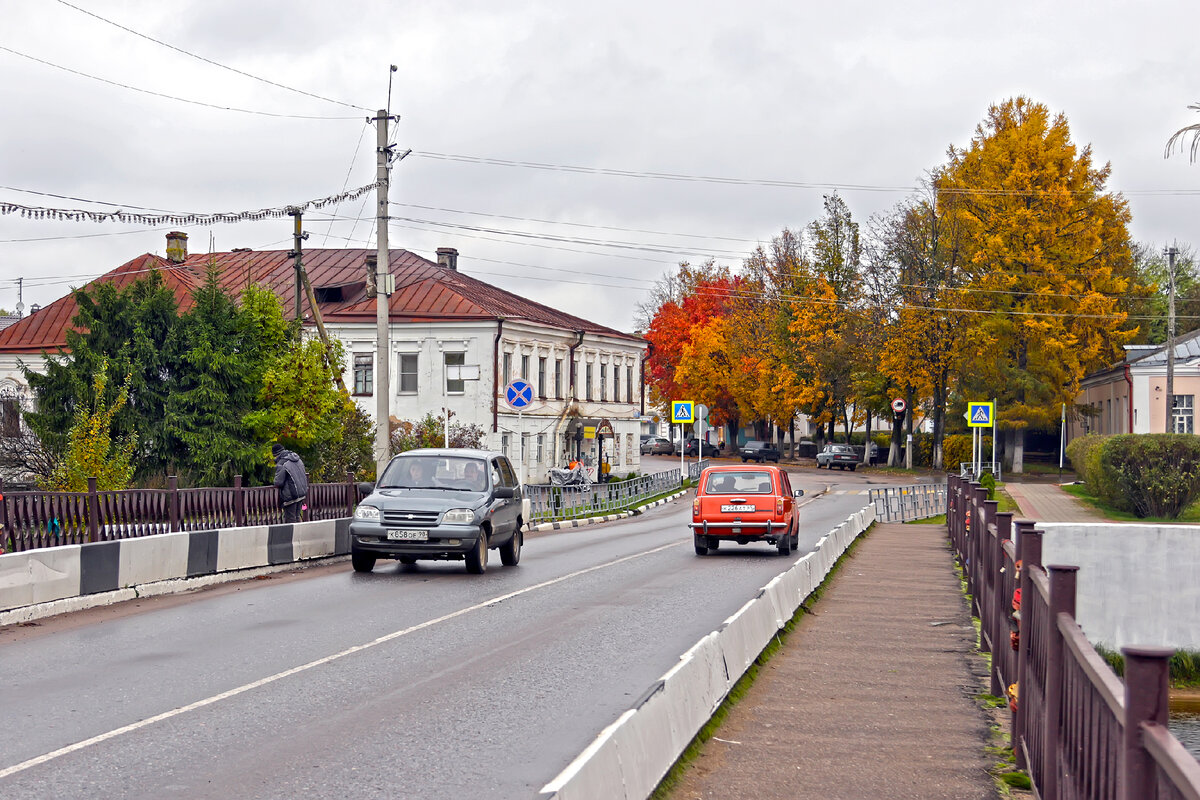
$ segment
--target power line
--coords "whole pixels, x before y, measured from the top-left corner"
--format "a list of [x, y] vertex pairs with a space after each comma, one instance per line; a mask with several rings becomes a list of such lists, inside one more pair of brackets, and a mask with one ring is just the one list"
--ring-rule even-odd
[[132, 91], [188, 104], [220, 110], [277, 118], [315, 120], [335, 120], [358, 119], [358, 117], [283, 114], [258, 110], [214, 104], [180, 97], [138, 87], [93, 75], [41, 59], [0, 45], [0, 50], [22, 58], [85, 78]]
[[103, 17], [93, 12], [75, 5], [64, 0], [56, 0], [61, 4], [121, 30], [176, 52], [211, 65], [266, 84], [271, 86], [330, 103], [363, 111], [371, 111], [364, 107], [329, 98], [310, 92], [285, 85], [238, 69], [188, 51], [174, 45], [167, 43]]
[[[671, 181], [821, 190], [906, 193], [921, 191], [922, 187], [911, 185], [890, 185], [835, 182], [809, 182], [779, 179], [757, 179], [672, 173], [556, 164], [414, 150], [413, 155], [431, 159], [465, 163], [573, 173]], [[945, 194], [966, 195], [975, 194], [1009, 196], [1026, 196], [1047, 193], [1048, 190], [1033, 189], [1029, 190], [994, 188], [939, 188], [938, 192]], [[1160, 189], [1138, 190], [1109, 190], [1109, 192], [1130, 195], [1179, 196], [1200, 196], [1200, 189]], [[1095, 194], [1095, 190], [1072, 190], [1071, 194]]]

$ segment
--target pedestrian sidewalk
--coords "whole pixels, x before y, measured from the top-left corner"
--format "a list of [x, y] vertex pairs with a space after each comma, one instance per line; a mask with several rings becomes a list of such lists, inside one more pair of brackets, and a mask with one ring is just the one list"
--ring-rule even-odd
[[844, 562], [821, 598], [762, 670], [746, 696], [736, 704], [715, 736], [709, 740], [670, 796], [675, 800], [702, 798], [858, 799], [879, 797], [960, 800], [997, 797], [984, 750], [990, 731], [985, 713], [972, 698], [986, 689], [984, 661], [972, 654], [976, 636], [947, 545], [944, 525], [876, 524]]
[[1063, 491], [1056, 483], [1017, 483], [1009, 482], [1004, 484], [1004, 489], [1019, 506], [1020, 511], [1014, 515], [1014, 519], [1026, 519], [1043, 522], [1110, 522], [1103, 514]]

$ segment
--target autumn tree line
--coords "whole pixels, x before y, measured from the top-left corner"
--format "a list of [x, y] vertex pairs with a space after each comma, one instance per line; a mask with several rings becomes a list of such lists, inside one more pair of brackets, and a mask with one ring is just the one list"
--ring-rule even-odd
[[[822, 215], [799, 230], [785, 229], [734, 269], [717, 263], [684, 264], [657, 284], [639, 319], [651, 348], [645, 369], [652, 402], [660, 407], [672, 399], [689, 399], [708, 405], [716, 423], [734, 430], [752, 422], [765, 439], [771, 426], [791, 432], [797, 413], [808, 414], [828, 441], [865, 424], [868, 439], [872, 416], [891, 420], [891, 462], [895, 462], [905, 423], [911, 428], [915, 414], [932, 422], [930, 465], [942, 469], [947, 432], [965, 431], [966, 401], [997, 399], [1001, 444], [1012, 469], [1022, 471], [1027, 431], [1057, 429], [1062, 404], [1077, 418], [1094, 412], [1074, 404], [1082, 377], [1123, 359], [1123, 344], [1165, 341], [1165, 261], [1156, 249], [1131, 241], [1127, 200], [1107, 188], [1112, 167], [1094, 163], [1091, 148], [1073, 143], [1066, 117], [1022, 96], [992, 106], [965, 148], [949, 147], [946, 162], [929, 171], [918, 192], [863, 225], [840, 195], [826, 196]], [[1200, 327], [1200, 289], [1187, 251], [1175, 267], [1179, 332]], [[895, 396], [907, 399], [907, 418], [894, 417], [888, 405]]]

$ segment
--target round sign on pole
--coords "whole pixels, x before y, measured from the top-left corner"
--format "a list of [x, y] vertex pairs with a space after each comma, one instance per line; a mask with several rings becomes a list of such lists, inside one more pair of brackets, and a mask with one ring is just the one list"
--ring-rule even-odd
[[505, 391], [505, 396], [508, 403], [513, 409], [522, 409], [531, 404], [533, 397], [533, 390], [531, 385], [526, 381], [522, 379], [517, 379], [509, 383]]
[[891, 404], [891, 408], [896, 414], [900, 414], [904, 412], [906, 408], [906, 402], [901, 398], [895, 398]]

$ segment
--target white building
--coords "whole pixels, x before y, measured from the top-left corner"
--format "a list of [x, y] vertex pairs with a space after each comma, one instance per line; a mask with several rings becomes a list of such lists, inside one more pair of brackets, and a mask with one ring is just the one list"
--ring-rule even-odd
[[[517, 465], [523, 464], [526, 482], [545, 482], [546, 470], [581, 454], [595, 475], [608, 464], [613, 475], [639, 471], [638, 435], [643, 407], [642, 364], [647, 345], [643, 339], [556, 310], [498, 288], [457, 271], [457, 250], [441, 247], [437, 264], [405, 250], [391, 250], [389, 262], [397, 290], [389, 297], [390, 343], [390, 416], [409, 421], [449, 408], [452, 422], [478, 425], [486, 432], [484, 446], [507, 453]], [[375, 298], [367, 295], [367, 262], [374, 250], [305, 250], [302, 259], [329, 336], [343, 342], [347, 358], [345, 384], [365, 412], [375, 418], [376, 332]], [[185, 310], [209, 268], [215, 266], [222, 284], [233, 296], [251, 282], [273, 289], [289, 314], [295, 309], [294, 261], [286, 251], [187, 254], [186, 234], [168, 233], [167, 259], [146, 253], [96, 279], [123, 287], [157, 268]], [[41, 366], [41, 351], [55, 352], [65, 345], [65, 332], [76, 311], [74, 299], [67, 295], [0, 332], [0, 396], [28, 404], [28, 390], [18, 363]], [[515, 378], [525, 378], [533, 388], [532, 402], [518, 413], [505, 399], [504, 388]], [[446, 366], [478, 366], [478, 380], [448, 379]], [[312, 310], [305, 299], [300, 306], [307, 327], [315, 333]]]

